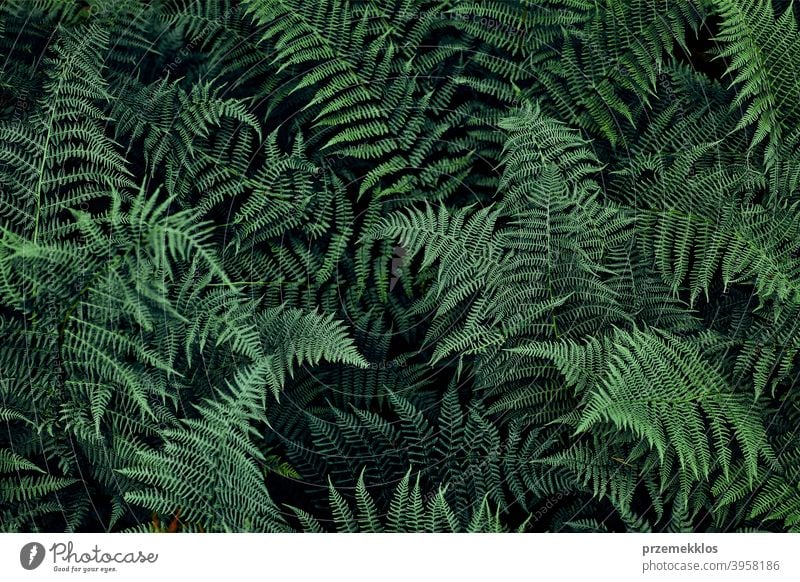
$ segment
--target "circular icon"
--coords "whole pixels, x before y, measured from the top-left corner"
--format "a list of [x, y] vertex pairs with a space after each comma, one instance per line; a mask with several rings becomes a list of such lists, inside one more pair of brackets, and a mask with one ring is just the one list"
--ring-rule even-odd
[[33, 570], [40, 566], [45, 557], [45, 547], [41, 544], [34, 541], [23, 546], [20, 552], [20, 562], [23, 568], [27, 570]]

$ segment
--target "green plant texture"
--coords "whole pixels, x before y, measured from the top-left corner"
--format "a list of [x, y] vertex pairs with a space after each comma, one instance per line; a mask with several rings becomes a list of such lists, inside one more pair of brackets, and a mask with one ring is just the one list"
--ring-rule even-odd
[[800, 4], [781, 0], [4, 0], [0, 13], [0, 532], [800, 532]]

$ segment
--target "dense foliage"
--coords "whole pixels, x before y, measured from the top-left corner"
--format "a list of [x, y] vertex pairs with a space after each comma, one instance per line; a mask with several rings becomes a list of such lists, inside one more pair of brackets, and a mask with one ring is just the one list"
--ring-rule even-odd
[[3, 0], [0, 10], [0, 527], [4, 531], [781, 531], [800, 529], [800, 178], [800, 6], [776, 0]]

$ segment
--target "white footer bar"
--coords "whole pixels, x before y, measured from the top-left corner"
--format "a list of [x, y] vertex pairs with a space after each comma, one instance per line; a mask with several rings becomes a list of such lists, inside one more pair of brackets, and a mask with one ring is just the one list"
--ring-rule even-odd
[[512, 577], [523, 580], [573, 580], [595, 578], [621, 580], [750, 580], [764, 582], [800, 579], [800, 534], [441, 534], [293, 534], [271, 535], [245, 534], [4, 534], [0, 536], [0, 580], [105, 580], [117, 582], [152, 579], [223, 579], [363, 581], [408, 581], [412, 575], [426, 581], [501, 580]]

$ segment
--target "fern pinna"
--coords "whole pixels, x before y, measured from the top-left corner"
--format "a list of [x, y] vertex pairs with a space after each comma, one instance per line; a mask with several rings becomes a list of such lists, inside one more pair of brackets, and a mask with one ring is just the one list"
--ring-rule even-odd
[[800, 526], [800, 442], [797, 437], [800, 336], [800, 163], [798, 7], [788, 0], [521, 0], [514, 2], [463, 0], [7, 0], [0, 7], [0, 366], [0, 531], [349, 531], [797, 531]]

